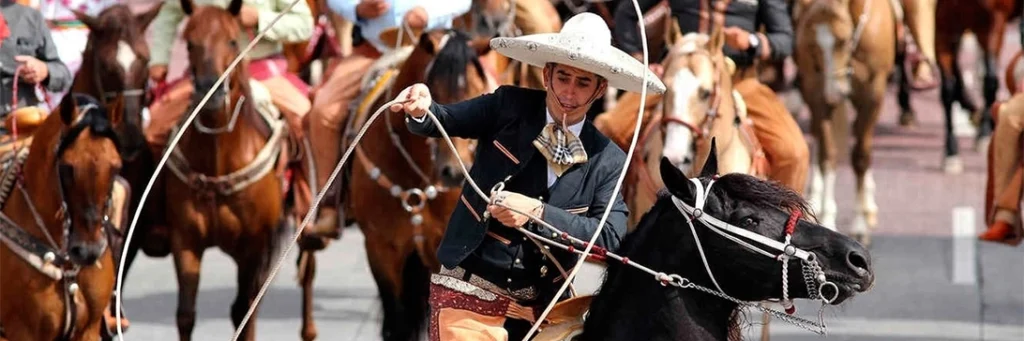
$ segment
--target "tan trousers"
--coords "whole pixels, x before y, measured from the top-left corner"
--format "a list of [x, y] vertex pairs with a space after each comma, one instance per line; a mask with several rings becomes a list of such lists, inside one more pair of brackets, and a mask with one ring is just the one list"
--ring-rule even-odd
[[747, 115], [754, 122], [756, 136], [763, 148], [770, 165], [769, 178], [779, 182], [802, 195], [805, 189], [810, 163], [808, 146], [796, 121], [773, 91], [752, 75], [747, 75], [739, 80], [734, 86], [746, 103]]
[[[514, 23], [523, 35], [527, 35], [541, 33], [555, 33], [560, 31], [562, 23], [557, 11], [550, 0], [518, 0], [515, 2], [516, 12]], [[530, 88], [543, 89], [543, 69], [539, 67], [529, 66], [528, 68], [525, 85]]]
[[313, 107], [306, 119], [316, 165], [317, 188], [322, 188], [333, 170], [340, 155], [341, 142], [343, 126], [349, 113], [350, 104], [359, 94], [361, 81], [371, 64], [375, 61], [379, 54], [370, 44], [365, 43], [353, 48], [352, 54], [340, 60], [326, 82], [315, 93]]
[[1015, 226], [1020, 224], [1019, 214], [1024, 186], [1024, 156], [1021, 151], [1024, 147], [1024, 94], [1018, 94], [1009, 100], [1001, 104], [998, 110], [997, 121], [989, 151], [988, 189], [986, 194], [986, 221], [990, 224], [996, 219], [1004, 220]]

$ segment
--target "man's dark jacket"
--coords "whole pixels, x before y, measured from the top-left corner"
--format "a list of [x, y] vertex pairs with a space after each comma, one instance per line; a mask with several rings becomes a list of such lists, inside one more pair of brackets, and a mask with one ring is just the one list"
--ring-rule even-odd
[[[546, 161], [532, 143], [546, 124], [546, 107], [544, 91], [502, 85], [493, 93], [451, 105], [432, 104], [430, 107], [450, 136], [478, 139], [474, 165], [469, 174], [485, 192], [500, 181], [514, 182], [527, 176], [530, 181], [544, 181], [542, 187], [546, 187]], [[549, 188], [550, 196], [542, 198], [545, 203], [542, 219], [556, 227], [580, 239], [589, 240], [596, 230], [600, 217], [609, 207], [608, 202], [625, 160], [624, 152], [596, 129], [590, 121], [585, 121], [579, 137], [588, 155], [588, 162], [572, 166]], [[452, 214], [444, 237], [438, 251], [439, 260], [445, 267], [454, 268], [474, 252], [488, 238], [488, 247], [495, 239], [504, 239], [506, 244], [520, 242], [526, 247], [536, 247], [525, 243], [522, 233], [501, 225], [494, 217], [485, 222], [487, 199], [479, 197], [467, 182], [463, 188], [459, 203]], [[601, 235], [596, 241], [597, 245], [615, 250], [626, 231], [628, 209], [618, 194]], [[441, 137], [439, 130], [428, 117], [420, 124], [406, 117], [408, 129], [417, 134], [434, 137]], [[564, 251], [551, 247], [552, 252], [562, 264], [570, 264], [577, 258]], [[551, 231], [539, 225], [529, 224], [529, 229], [550, 237]], [[544, 162], [545, 167], [533, 167], [530, 172], [522, 172], [528, 164], [539, 165], [535, 162]], [[553, 269], [548, 273], [553, 277], [558, 271]], [[517, 191], [515, 187], [506, 191]]]
[[[771, 60], [782, 60], [791, 55], [793, 47], [793, 33], [792, 22], [785, 0], [731, 0], [725, 14], [725, 27], [735, 26], [754, 34], [763, 24], [766, 34], [757, 34], [760, 41], [758, 50], [753, 54], [737, 50], [727, 45], [723, 47], [725, 55], [734, 61], [738, 67], [751, 66], [760, 54], [766, 56]], [[632, 1], [621, 1], [615, 11], [614, 18], [615, 25], [613, 34], [619, 48], [628, 53], [641, 53], [640, 36], [637, 24], [638, 20]], [[682, 34], [700, 32], [700, 14], [706, 0], [668, 0], [672, 14], [677, 20]], [[645, 12], [658, 4], [662, 0], [638, 0], [641, 11]], [[650, 51], [650, 56], [658, 56], [660, 51]]]

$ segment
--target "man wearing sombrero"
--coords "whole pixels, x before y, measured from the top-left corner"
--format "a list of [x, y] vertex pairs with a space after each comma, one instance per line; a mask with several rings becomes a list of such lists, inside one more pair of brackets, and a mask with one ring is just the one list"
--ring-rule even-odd
[[[665, 87], [658, 78], [634, 58], [611, 46], [611, 34], [605, 22], [593, 13], [582, 13], [569, 19], [560, 32], [491, 40], [491, 47], [503, 55], [544, 69], [545, 91], [503, 85], [493, 93], [452, 105], [433, 104], [428, 87], [419, 83], [403, 90], [397, 97], [407, 101], [390, 107], [394, 111], [405, 110], [409, 129], [420, 135], [440, 137], [438, 129], [425, 115], [428, 109], [435, 114], [449, 135], [479, 140], [471, 176], [485, 191], [499, 182], [505, 183], [503, 203], [519, 211], [531, 213], [577, 238], [590, 240], [606, 210], [611, 211], [596, 244], [614, 250], [626, 232], [627, 209], [620, 195], [614, 202], [609, 202], [625, 160], [625, 153], [584, 118], [587, 111], [609, 86], [638, 93], [643, 87], [643, 74], [647, 72], [649, 93], [664, 93]], [[554, 247], [545, 251], [512, 227], [520, 227], [546, 235], [551, 233], [525, 216], [498, 206], [488, 206], [488, 198], [480, 198], [467, 184], [454, 211], [437, 254], [444, 267], [431, 278], [431, 340], [466, 340], [521, 339], [565, 279], [559, 268], [569, 271], [577, 257]], [[543, 255], [548, 252], [559, 264]]]

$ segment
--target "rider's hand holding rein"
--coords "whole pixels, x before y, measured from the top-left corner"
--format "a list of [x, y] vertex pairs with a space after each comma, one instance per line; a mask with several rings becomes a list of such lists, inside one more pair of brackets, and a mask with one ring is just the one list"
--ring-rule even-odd
[[396, 98], [396, 99], [402, 102], [394, 104], [390, 107], [391, 111], [396, 112], [403, 111], [407, 114], [419, 120], [423, 118], [431, 104], [432, 100], [429, 90], [424, 83], [418, 83], [404, 89]]

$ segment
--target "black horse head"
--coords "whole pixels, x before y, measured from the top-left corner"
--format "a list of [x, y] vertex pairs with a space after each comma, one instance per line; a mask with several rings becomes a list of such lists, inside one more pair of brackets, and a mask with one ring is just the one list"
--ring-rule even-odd
[[[700, 193], [697, 185], [685, 176], [667, 160], [662, 159], [661, 172], [667, 191], [662, 191], [656, 204], [643, 218], [636, 230], [625, 238], [619, 250], [620, 254], [655, 271], [679, 275], [694, 284], [717, 292], [719, 287], [728, 296], [751, 302], [783, 298], [783, 263], [774, 257], [783, 251], [734, 233], [724, 232], [749, 246], [725, 237], [703, 221], [694, 218], [692, 228], [688, 221], [693, 215], [673, 202], [673, 197], [690, 206], [696, 206], [697, 197], [703, 197], [702, 215], [715, 218], [737, 229], [743, 229], [785, 245], [786, 227], [792, 216], [798, 217], [790, 241], [791, 245], [812, 255], [830, 285], [823, 286], [815, 281], [809, 291], [803, 273], [805, 262], [791, 257], [788, 262], [788, 298], [808, 298], [821, 287], [821, 294], [836, 304], [870, 288], [874, 280], [869, 253], [857, 241], [808, 220], [807, 204], [799, 195], [777, 184], [743, 174], [728, 174], [718, 178], [715, 143], [713, 139], [710, 155], [698, 180], [707, 194]], [[619, 263], [610, 263], [606, 280], [591, 307], [582, 340], [656, 339], [661, 340], [725, 340], [733, 333], [738, 304], [721, 297], [691, 288], [664, 287], [650, 275]]]

